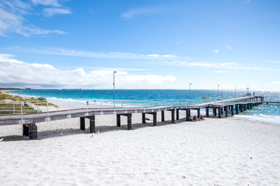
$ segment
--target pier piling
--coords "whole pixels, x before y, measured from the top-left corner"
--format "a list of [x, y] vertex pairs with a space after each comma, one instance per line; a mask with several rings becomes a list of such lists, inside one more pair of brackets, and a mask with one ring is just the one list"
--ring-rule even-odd
[[165, 121], [164, 112], [165, 111], [161, 111], [161, 121], [164, 122]]
[[146, 122], [145, 117], [145, 113], [142, 113], [142, 123], [145, 124]]
[[[116, 116], [117, 117], [117, 127], [121, 127], [121, 115], [118, 114]], [[142, 119], [142, 121], [144, 120]], [[144, 118], [144, 119], [146, 119]], [[142, 113], [143, 114], [143, 113]], [[145, 121], [145, 120], [144, 121]]]
[[93, 115], [89, 117], [90, 121], [90, 133], [95, 133], [96, 132], [95, 127], [95, 115]]
[[85, 130], [85, 118], [84, 117], [80, 117], [80, 130]]

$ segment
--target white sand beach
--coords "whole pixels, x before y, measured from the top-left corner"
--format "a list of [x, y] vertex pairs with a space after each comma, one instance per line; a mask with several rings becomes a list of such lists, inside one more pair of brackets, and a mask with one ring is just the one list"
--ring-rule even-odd
[[[38, 124], [38, 140], [30, 140], [26, 137], [21, 136], [22, 132], [21, 125], [5, 126], [0, 126], [0, 137], [5, 139], [0, 143], [1, 150], [0, 167], [0, 175], [1, 185], [9, 186], [22, 185], [119, 185], [171, 185], [242, 186], [279, 185], [280, 181], [280, 125], [263, 123], [230, 118], [224, 119], [207, 118], [201, 122], [185, 122], [183, 118], [174, 125], [167, 121], [163, 123], [159, 122], [154, 128], [151, 123], [145, 124], [140, 123], [140, 114], [133, 114], [133, 130], [128, 131], [124, 125], [120, 128], [116, 127], [115, 116], [96, 116], [96, 126], [99, 134], [90, 135], [88, 121], [86, 120], [87, 131], [79, 131], [79, 118]], [[122, 124], [126, 123], [126, 118], [122, 116]]]

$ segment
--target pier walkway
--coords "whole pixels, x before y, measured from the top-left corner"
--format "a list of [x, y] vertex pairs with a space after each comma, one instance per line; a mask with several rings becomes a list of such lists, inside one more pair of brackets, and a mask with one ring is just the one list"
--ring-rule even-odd
[[238, 114], [240, 112], [250, 109], [263, 103], [266, 103], [263, 96], [248, 96], [244, 97], [230, 99], [208, 102], [201, 103], [197, 104], [185, 105], [164, 105], [145, 107], [139, 107], [113, 108], [82, 108], [69, 110], [65, 110], [46, 112], [42, 112], [30, 114], [12, 114], [0, 115], [0, 125], [17, 125], [19, 124], [23, 126], [23, 135], [29, 136], [29, 139], [37, 139], [37, 128], [36, 123], [66, 119], [75, 118], [80, 117], [80, 129], [85, 131], [85, 120], [86, 118], [90, 120], [90, 133], [95, 132], [95, 115], [110, 115], [114, 114], [117, 118], [117, 126], [120, 127], [121, 125], [121, 116], [127, 116], [127, 129], [130, 130], [132, 129], [132, 125], [131, 118], [133, 113], [142, 113], [142, 123], [145, 123], [145, 115], [149, 114], [153, 115], [153, 126], [157, 125], [157, 113], [160, 112], [161, 114], [161, 121], [164, 122], [165, 118], [164, 116], [165, 112], [170, 112], [171, 116], [171, 123], [175, 123], [175, 112], [177, 121], [179, 118], [179, 111], [182, 110], [186, 111], [186, 121], [190, 121], [191, 110], [196, 110], [198, 118], [201, 114], [200, 113], [201, 108], [206, 108], [206, 117], [209, 117], [209, 110], [212, 109], [213, 111], [213, 115], [219, 118], [224, 117], [228, 117], [230, 113], [230, 115]]

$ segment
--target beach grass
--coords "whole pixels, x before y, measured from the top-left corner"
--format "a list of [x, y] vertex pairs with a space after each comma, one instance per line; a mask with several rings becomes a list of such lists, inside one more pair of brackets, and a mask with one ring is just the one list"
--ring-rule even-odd
[[[17, 114], [21, 113], [21, 105], [19, 104], [1, 104], [0, 107], [0, 114], [15, 114], [13, 113]], [[22, 113], [26, 114], [31, 113], [33, 113], [37, 111], [32, 108], [25, 105], [23, 106], [22, 107]]]
[[[23, 102], [23, 106], [22, 107], [23, 113], [32, 113], [29, 111], [36, 111], [28, 104], [30, 103], [36, 106], [51, 106], [57, 108], [58, 108], [58, 106], [52, 103], [48, 103], [46, 99], [47, 98], [40, 97], [36, 99], [37, 98], [30, 97], [32, 98], [27, 98], [16, 95], [12, 95], [8, 93], [1, 91], [0, 92], [0, 101], [6, 101], [6, 104], [5, 102], [0, 105], [0, 114], [13, 114], [15, 110], [15, 113], [19, 113], [21, 112], [21, 108], [19, 103], [18, 102], [21, 101]], [[9, 101], [14, 101], [18, 103], [12, 104], [13, 103], [9, 103]], [[7, 111], [3, 112], [5, 111], [3, 110], [9, 110]], [[14, 108], [15, 106], [15, 109]]]

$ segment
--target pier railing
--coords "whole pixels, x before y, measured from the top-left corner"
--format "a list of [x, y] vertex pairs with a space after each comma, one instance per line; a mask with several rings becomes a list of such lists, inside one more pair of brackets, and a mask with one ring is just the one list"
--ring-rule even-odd
[[[143, 100], [111, 100], [105, 99], [85, 101], [69, 100], [56, 100], [52, 99], [44, 100], [38, 100], [33, 101], [22, 101], [4, 100], [0, 101], [0, 115], [7, 114], [31, 114], [45, 112], [49, 112], [63, 110], [86, 109], [90, 109], [97, 108], [95, 109], [114, 108], [120, 108], [143, 107], [169, 105], [190, 105], [200, 103], [205, 103], [205, 100], [189, 99], [190, 100], [184, 99], [165, 99]], [[213, 101], [211, 98], [208, 102]]]
[[100, 99], [84, 101], [82, 100], [69, 100], [47, 99], [34, 99], [30, 101], [15, 101], [7, 99], [0, 101], [0, 115], [7, 114], [29, 114], [40, 113], [44, 112], [47, 113], [55, 111], [63, 111], [61, 110], [68, 111], [78, 109], [99, 109], [114, 108], [119, 109], [117, 108], [147, 107], [154, 106], [185, 105], [190, 105], [211, 102], [215, 102], [215, 104], [228, 104], [227, 100], [212, 98], [210, 96], [210, 99], [204, 100], [198, 98], [186, 99], [164, 99], [142, 100], [126, 100]]

